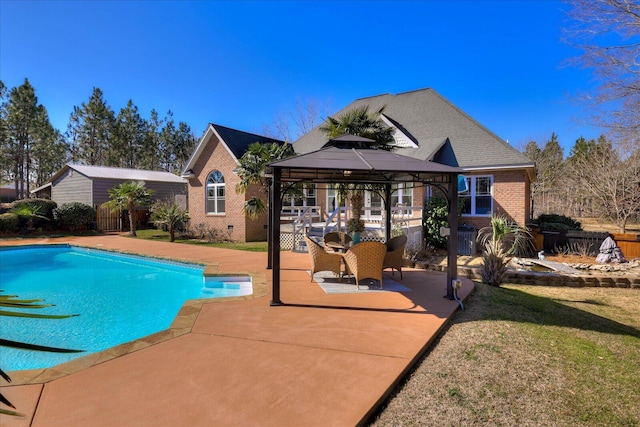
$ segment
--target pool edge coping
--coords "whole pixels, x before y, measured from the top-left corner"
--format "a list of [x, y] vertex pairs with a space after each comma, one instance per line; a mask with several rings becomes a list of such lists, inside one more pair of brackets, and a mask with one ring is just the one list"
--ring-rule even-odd
[[33, 246], [59, 246], [76, 247], [137, 256], [186, 264], [191, 264], [204, 266], [203, 277], [228, 276], [246, 276], [251, 277], [253, 292], [249, 295], [233, 297], [189, 299], [184, 303], [168, 328], [163, 330], [107, 349], [100, 352], [92, 353], [50, 368], [28, 370], [6, 371], [11, 378], [11, 383], [2, 380], [1, 387], [44, 384], [109, 361], [135, 352], [186, 334], [191, 332], [203, 306], [207, 304], [214, 304], [233, 301], [249, 300], [266, 296], [268, 292], [266, 274], [237, 271], [219, 271], [219, 263], [193, 262], [173, 258], [143, 254], [137, 252], [111, 249], [87, 245], [83, 245], [72, 243], [28, 243], [12, 245], [1, 245], [0, 249]]

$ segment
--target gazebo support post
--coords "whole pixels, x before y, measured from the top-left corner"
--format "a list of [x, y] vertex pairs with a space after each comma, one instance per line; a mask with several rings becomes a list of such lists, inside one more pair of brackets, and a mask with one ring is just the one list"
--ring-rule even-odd
[[448, 253], [447, 264], [446, 298], [454, 300], [453, 280], [457, 279], [458, 223], [458, 195], [457, 174], [449, 174], [449, 180], [447, 193], [449, 210], [448, 215], [448, 221], [450, 232], [448, 239], [447, 249]]
[[272, 298], [270, 304], [272, 306], [278, 306], [283, 304], [280, 298], [280, 223], [279, 216], [281, 211], [282, 203], [280, 195], [281, 189], [281, 169], [274, 167], [273, 174], [273, 182], [271, 194], [270, 215], [270, 222], [272, 226], [270, 230], [271, 242], [271, 251], [268, 256], [271, 258], [272, 270]]
[[268, 255], [267, 262], [267, 269], [273, 269], [273, 260], [271, 255], [273, 250], [273, 239], [271, 235], [271, 230], [273, 230], [274, 220], [275, 215], [272, 215], [270, 210], [273, 205], [273, 193], [274, 195], [273, 186], [273, 179], [269, 179], [268, 192], [268, 198], [269, 212], [268, 219], [267, 242], [267, 251]]
[[391, 237], [391, 214], [392, 210], [391, 203], [391, 184], [386, 182], [384, 186], [385, 194], [385, 198], [384, 202], [385, 206], [385, 237], [386, 241], [389, 241]]

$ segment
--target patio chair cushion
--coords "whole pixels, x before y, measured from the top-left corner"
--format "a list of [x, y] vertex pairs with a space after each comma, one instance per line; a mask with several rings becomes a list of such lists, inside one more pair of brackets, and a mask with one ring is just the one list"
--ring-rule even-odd
[[358, 243], [347, 250], [343, 257], [350, 273], [354, 275], [357, 286], [359, 290], [359, 281], [366, 279], [373, 279], [378, 280], [382, 289], [383, 284], [382, 279], [382, 268], [385, 255], [387, 251], [386, 246], [382, 243], [374, 241], [369, 241]]

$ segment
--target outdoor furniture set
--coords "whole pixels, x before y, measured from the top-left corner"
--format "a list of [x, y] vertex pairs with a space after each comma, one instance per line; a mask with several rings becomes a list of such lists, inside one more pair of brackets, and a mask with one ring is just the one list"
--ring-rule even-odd
[[342, 232], [331, 232], [323, 236], [323, 246], [307, 236], [304, 237], [310, 255], [312, 267], [311, 272], [311, 281], [315, 272], [330, 271], [337, 275], [341, 282], [343, 274], [342, 267], [344, 263], [345, 270], [344, 275], [353, 275], [358, 290], [361, 281], [367, 279], [376, 280], [383, 288], [382, 271], [387, 268], [391, 268], [393, 274], [395, 270], [399, 270], [402, 279], [402, 260], [407, 239], [404, 234], [391, 239], [385, 244], [375, 241], [369, 241], [353, 244], [350, 236]]

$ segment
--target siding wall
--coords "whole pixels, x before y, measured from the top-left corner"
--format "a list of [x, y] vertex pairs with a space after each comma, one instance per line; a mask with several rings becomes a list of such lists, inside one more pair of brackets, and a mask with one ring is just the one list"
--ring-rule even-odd
[[93, 206], [92, 195], [92, 184], [89, 178], [72, 169], [68, 169], [62, 176], [52, 183], [51, 192], [51, 198], [59, 206], [65, 203], [78, 202]]
[[[156, 192], [152, 196], [152, 200], [170, 200], [174, 203], [176, 199], [175, 195], [185, 195], [187, 191], [186, 184], [165, 182], [149, 181], [145, 181], [145, 187]], [[108, 190], [118, 185], [122, 184], [126, 180], [104, 179], [93, 179], [93, 204], [100, 205], [109, 200]]]
[[[91, 206], [100, 205], [109, 200], [108, 190], [126, 181], [125, 180], [109, 179], [103, 179], [97, 178], [93, 180], [83, 175], [72, 169], [68, 169], [58, 180], [52, 183], [51, 192], [51, 198], [59, 205], [72, 202], [79, 202], [87, 204]], [[145, 185], [146, 187], [155, 191], [153, 198], [155, 200], [163, 200], [168, 199], [175, 201], [177, 196], [185, 197], [187, 193], [187, 187], [186, 183], [179, 183], [146, 181]]]

